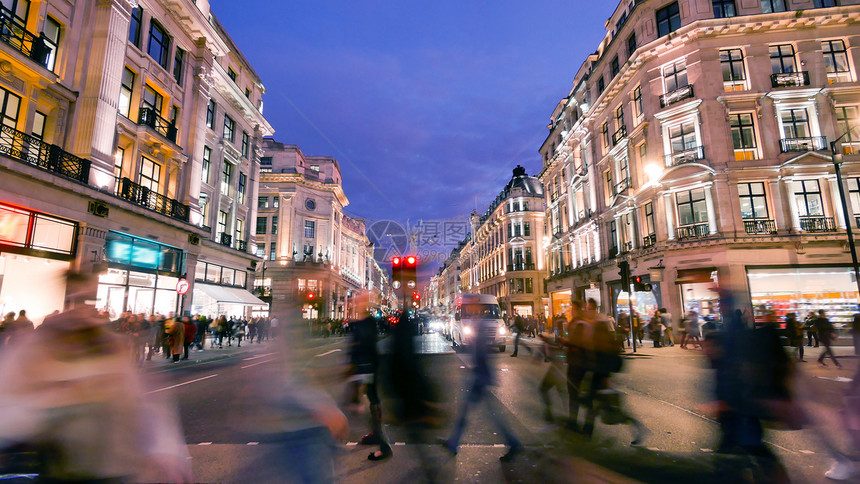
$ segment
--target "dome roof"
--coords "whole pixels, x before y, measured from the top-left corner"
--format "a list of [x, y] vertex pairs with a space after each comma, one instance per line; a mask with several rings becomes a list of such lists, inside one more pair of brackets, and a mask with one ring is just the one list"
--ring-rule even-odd
[[543, 184], [535, 177], [527, 175], [524, 167], [517, 165], [513, 170], [513, 176], [505, 188], [503, 193], [506, 197], [512, 188], [520, 188], [528, 195], [536, 197], [544, 197]]

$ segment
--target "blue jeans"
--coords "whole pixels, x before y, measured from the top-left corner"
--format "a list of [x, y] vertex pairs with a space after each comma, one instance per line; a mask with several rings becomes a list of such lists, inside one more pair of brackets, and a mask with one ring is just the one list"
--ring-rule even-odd
[[499, 414], [495, 410], [495, 404], [494, 397], [489, 394], [488, 384], [475, 378], [471, 385], [470, 391], [463, 402], [457, 417], [455, 426], [452, 434], [447, 441], [451, 448], [456, 449], [459, 445], [461, 438], [466, 426], [466, 418], [469, 411], [469, 407], [476, 405], [483, 400], [493, 423], [502, 434], [508, 446], [513, 447], [519, 446], [520, 442], [512, 432]]

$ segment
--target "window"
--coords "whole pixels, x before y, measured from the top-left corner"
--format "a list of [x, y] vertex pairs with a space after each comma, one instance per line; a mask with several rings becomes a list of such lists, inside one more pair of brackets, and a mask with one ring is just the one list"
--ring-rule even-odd
[[135, 73], [126, 67], [123, 72], [121, 83], [121, 89], [118, 104], [118, 109], [119, 113], [128, 118], [130, 114], [131, 99], [133, 94], [133, 88], [135, 76]]
[[153, 110], [156, 115], [160, 116], [162, 111], [163, 103], [163, 96], [147, 84], [144, 89], [143, 96], [141, 102], [144, 107]]
[[735, 7], [734, 0], [713, 0], [712, 5], [713, 3], [714, 18], [727, 18], [736, 16], [736, 12]]
[[804, 107], [799, 109], [788, 109], [780, 112], [781, 117], [784, 139], [810, 138], [811, 134], [807, 110]]
[[666, 35], [680, 28], [680, 23], [681, 25], [679, 6], [677, 2], [675, 2], [655, 11], [658, 30], [658, 36], [661, 37]]
[[[526, 221], [523, 224], [523, 235], [527, 237], [531, 235], [530, 226], [530, 222]], [[527, 252], [528, 255], [531, 252]]]
[[0, 117], [2, 117], [2, 124], [12, 128], [16, 128], [19, 109], [21, 98], [18, 96], [4, 89], [0, 88], [0, 96], [2, 96], [2, 112], [0, 112]]
[[857, 154], [860, 150], [860, 123], [858, 123], [858, 117], [860, 117], [857, 106], [836, 106], [837, 131], [837, 135], [845, 134], [841, 142], [842, 149], [844, 154]]
[[201, 216], [202, 214], [201, 226], [208, 228], [207, 223], [209, 219], [209, 209], [211, 204], [209, 203], [208, 194], [204, 193], [200, 194], [199, 204], [201, 208]]
[[240, 173], [238, 181], [238, 194], [237, 196], [238, 200], [238, 204], [243, 205], [245, 204], [246, 189], [247, 181], [247, 175], [244, 173]]
[[743, 51], [740, 49], [730, 49], [720, 50], [720, 59], [722, 70], [724, 89], [726, 91], [740, 91], [746, 89], [746, 80]]
[[688, 85], [685, 59], [681, 59], [671, 64], [663, 67], [664, 88], [666, 93], [668, 93], [677, 89]]
[[617, 221], [614, 219], [608, 223], [609, 229], [609, 240], [610, 252], [616, 255], [618, 254], [618, 238]]
[[641, 86], [637, 85], [634, 89], [632, 93], [634, 112], [634, 117], [638, 120], [640, 120], [635, 123], [638, 125], [644, 117], [644, 113], [643, 109], [642, 102]]
[[271, 234], [275, 235], [278, 231], [278, 218], [277, 216], [273, 216], [272, 218], [271, 216]]
[[616, 130], [620, 129], [625, 126], [623, 104], [619, 104], [615, 111], [615, 126]]
[[740, 200], [740, 207], [742, 219], [768, 219], [768, 212], [766, 200], [765, 187], [763, 182], [756, 182], [754, 183], [739, 183], [738, 188]]
[[46, 65], [47, 69], [53, 71], [55, 63], [60, 37], [61, 26], [58, 22], [49, 16], [46, 19], [43, 31], [45, 43], [50, 47], [50, 51], [46, 60]]
[[605, 89], [605, 80], [602, 74], [598, 79], [597, 82], [597, 91], [598, 97]]
[[140, 47], [140, 36], [142, 25], [142, 7], [139, 6], [132, 9], [130, 21], [129, 34], [128, 40], [135, 46]]
[[676, 200], [678, 211], [678, 216], [679, 226], [683, 226], [704, 223], [708, 222], [708, 215], [705, 194], [705, 189], [700, 188], [676, 193]]
[[273, 261], [276, 260], [277, 251], [276, 248], [276, 242], [275, 244], [274, 242], [270, 244], [269, 259]]
[[256, 235], [265, 235], [267, 231], [267, 217], [257, 217], [256, 222]]
[[238, 242], [244, 240], [244, 220], [238, 218], [236, 219], [235, 234], [235, 240]]
[[272, 171], [272, 157], [261, 157], [260, 160], [261, 170], [260, 168], [261, 173], [271, 173]]
[[230, 67], [228, 67], [228, 77], [234, 82], [236, 82], [237, 77], [237, 73]]
[[262, 197], [258, 197], [258, 209], [268, 209], [270, 205], [269, 204], [269, 197], [267, 196], [260, 196]]
[[245, 97], [249, 99], [250, 99], [251, 92], [250, 88], [246, 88], [245, 91]]
[[249, 158], [250, 146], [250, 139], [248, 133], [243, 131], [242, 135], [241, 152], [243, 157], [247, 159]]
[[793, 182], [794, 186], [794, 194], [799, 217], [816, 216], [824, 216], [822, 197], [818, 180], [803, 180]]
[[266, 249], [266, 248], [265, 244], [258, 244], [257, 246], [257, 250], [256, 255], [257, 257], [265, 259]]
[[147, 52], [158, 64], [167, 69], [168, 55], [170, 40], [166, 31], [156, 20], [150, 20], [149, 39], [147, 48]]
[[783, 74], [796, 72], [795, 53], [793, 45], [789, 44], [784, 44], [780, 45], [774, 45], [769, 47], [770, 58], [772, 67], [772, 72], [775, 74]]
[[652, 202], [649, 202], [644, 205], [645, 224], [645, 228], [648, 235], [655, 234], [655, 222], [653, 204]]
[[848, 188], [848, 195], [851, 211], [855, 217], [855, 224], [860, 220], [860, 179], [856, 178], [849, 178], [846, 180]]
[[211, 129], [214, 129], [214, 121], [216, 109], [216, 104], [214, 100], [210, 100], [207, 106], [206, 119], [206, 126]]
[[735, 159], [736, 161], [757, 159], [757, 155], [753, 114], [749, 113], [742, 113], [738, 114], [729, 114]]
[[610, 138], [608, 126], [608, 121], [602, 124], [601, 129], [601, 137], [603, 145], [605, 151], [610, 145]]
[[177, 47], [174, 58], [173, 76], [177, 83], [181, 86], [182, 82], [182, 73], [185, 55], [185, 51]]
[[825, 8], [832, 7], [840, 5], [839, 4], [837, 0], [814, 0], [814, 8]]
[[224, 121], [223, 138], [233, 143], [234, 139], [235, 121], [230, 118], [229, 116], [225, 114]]
[[613, 181], [612, 170], [610, 169], [604, 172], [604, 188], [605, 196], [607, 200], [611, 199], [614, 195], [614, 186]]
[[310, 239], [314, 238], [315, 232], [315, 222], [313, 221], [305, 221], [304, 226], [304, 237], [308, 239]]
[[698, 142], [693, 122], [683, 123], [683, 124], [671, 127], [668, 130], [670, 141], [671, 154], [683, 153], [698, 148]]
[[637, 48], [637, 43], [636, 36], [635, 32], [628, 37], [627, 42], [627, 48], [628, 58], [632, 57], [634, 53]]
[[223, 162], [222, 174], [221, 193], [223, 195], [230, 195], [231, 180], [232, 176], [233, 169], [233, 165], [225, 160]]
[[208, 146], [204, 146], [203, 152], [202, 165], [202, 176], [201, 176], [203, 183], [210, 183], [211, 156], [212, 150]]
[[761, 4], [763, 13], [769, 13], [782, 12], [786, 11], [785, 2], [784, 0], [761, 0]]
[[123, 148], [118, 147], [114, 156], [114, 160], [115, 164], [114, 169], [114, 174], [116, 178], [121, 178], [122, 176], [124, 162], [125, 152]]
[[139, 182], [140, 185], [152, 191], [157, 193], [159, 189], [161, 166], [149, 159], [144, 157], [142, 159], [140, 171]]
[[829, 83], [842, 82], [850, 82], [851, 80], [847, 51], [843, 40], [827, 40], [822, 42], [822, 49], [824, 57], [826, 70]]
[[611, 74], [613, 77], [617, 75], [620, 70], [619, 61], [619, 59], [617, 55], [616, 55], [612, 60], [610, 64]]
[[[629, 161], [626, 155], [620, 158], [617, 163], [618, 173], [619, 185], [626, 182], [626, 188], [630, 188], [629, 171]], [[623, 186], [618, 188], [624, 188]]]
[[227, 212], [219, 211], [219, 214], [217, 224], [217, 238], [220, 239], [222, 234], [226, 233], [227, 229], [227, 220], [228, 216]]

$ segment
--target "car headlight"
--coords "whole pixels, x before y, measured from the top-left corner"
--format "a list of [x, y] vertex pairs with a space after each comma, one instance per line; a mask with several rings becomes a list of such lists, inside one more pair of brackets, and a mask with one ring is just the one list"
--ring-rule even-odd
[[470, 327], [469, 326], [465, 326], [463, 329], [464, 334], [468, 336], [469, 335], [471, 335], [472, 331]]
[[504, 326], [500, 326], [499, 329], [499, 334], [501, 335], [505, 335], [507, 331], [505, 327]]

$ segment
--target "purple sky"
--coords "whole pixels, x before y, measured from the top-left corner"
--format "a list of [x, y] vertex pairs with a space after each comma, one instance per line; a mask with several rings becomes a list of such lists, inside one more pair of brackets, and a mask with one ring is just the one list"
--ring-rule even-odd
[[547, 133], [546, 127], [554, 105], [570, 91], [573, 76], [587, 54], [597, 47], [615, 3], [549, 0], [534, 2], [504, 0], [488, 1], [353, 1], [305, 0], [276, 2], [257, 0], [234, 2], [211, 0], [212, 9], [260, 76], [267, 89], [264, 113], [276, 130], [275, 139], [299, 146], [305, 154], [332, 156], [340, 162], [348, 200], [347, 214], [373, 220], [417, 221], [462, 218], [476, 206], [482, 213], [511, 177], [512, 168], [521, 163], [534, 176], [542, 169], [538, 149]]

